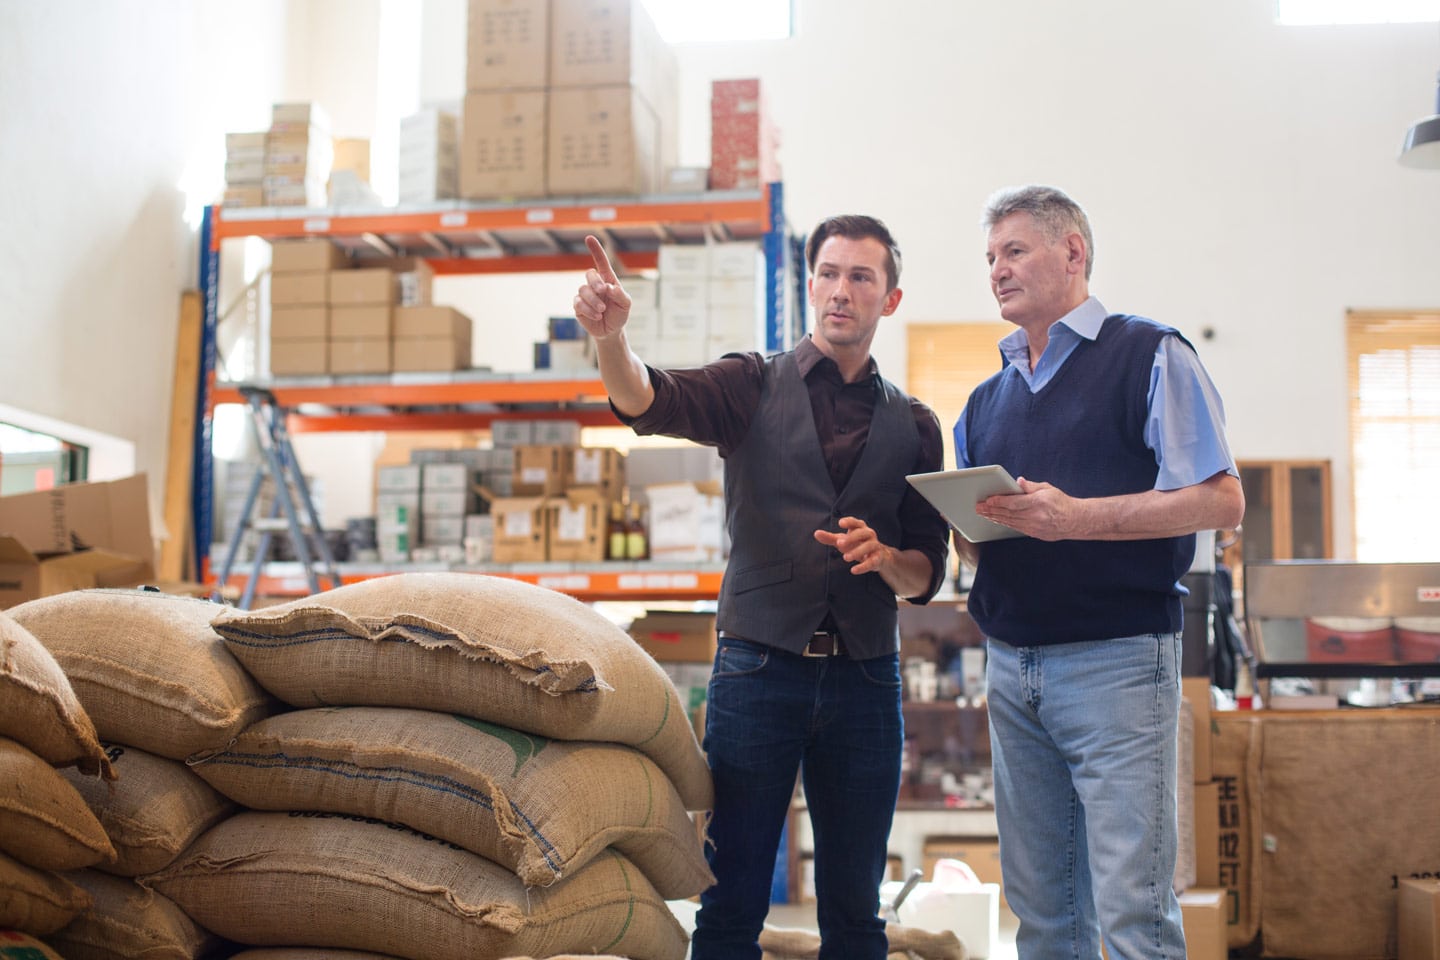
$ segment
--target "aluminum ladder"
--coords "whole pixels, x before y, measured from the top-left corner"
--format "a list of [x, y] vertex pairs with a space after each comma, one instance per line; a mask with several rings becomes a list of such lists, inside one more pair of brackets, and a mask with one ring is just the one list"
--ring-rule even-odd
[[[243, 610], [251, 607], [273, 535], [288, 532], [295, 556], [301, 564], [312, 594], [321, 592], [319, 568], [339, 588], [341, 580], [306, 483], [295, 456], [286, 425], [286, 414], [269, 390], [242, 385], [239, 390], [247, 405], [252, 431], [262, 456], [251, 480], [240, 518], [231, 534], [225, 557], [218, 574], [214, 599], [220, 600], [246, 532], [252, 529], [260, 534], [250, 573], [238, 605]], [[267, 476], [273, 481], [274, 497], [265, 516], [254, 516], [260, 492]], [[307, 533], [313, 533], [320, 556], [312, 559]]]

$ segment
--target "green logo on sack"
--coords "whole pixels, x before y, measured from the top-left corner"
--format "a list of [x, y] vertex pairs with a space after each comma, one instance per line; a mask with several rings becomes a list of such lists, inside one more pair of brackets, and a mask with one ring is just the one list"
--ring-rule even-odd
[[527, 733], [469, 717], [454, 715], [455, 719], [473, 728], [489, 735], [508, 745], [515, 754], [516, 762], [512, 776], [517, 774], [526, 762], [533, 758], [551, 742], [550, 738]]

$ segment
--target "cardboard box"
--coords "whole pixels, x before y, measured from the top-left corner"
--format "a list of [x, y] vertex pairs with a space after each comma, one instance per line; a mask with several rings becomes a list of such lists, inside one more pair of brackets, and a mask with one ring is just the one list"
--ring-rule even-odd
[[379, 466], [376, 475], [376, 489], [382, 491], [417, 491], [421, 489], [423, 468], [420, 464], [398, 464]]
[[392, 362], [394, 371], [427, 372], [442, 372], [468, 369], [472, 364], [472, 345], [470, 339], [428, 338], [397, 338], [393, 341]]
[[335, 270], [328, 273], [327, 300], [332, 305], [394, 305], [399, 299], [399, 283], [394, 271], [385, 267], [368, 267], [359, 269]]
[[1440, 878], [1405, 878], [1400, 881], [1398, 897], [1398, 960], [1440, 960]]
[[512, 475], [512, 491], [517, 496], [549, 496], [562, 494], [571, 484], [570, 471], [573, 464], [573, 448], [567, 445], [534, 444], [516, 447], [515, 463]]
[[268, 136], [268, 131], [253, 131], [251, 132], [235, 132], [226, 134], [226, 149], [227, 155], [234, 153], [251, 152], [258, 150], [263, 152]]
[[272, 338], [270, 344], [269, 366], [271, 375], [276, 377], [293, 376], [325, 375], [329, 373], [329, 338]]
[[490, 512], [494, 520], [493, 560], [498, 563], [544, 562], [547, 558], [547, 525], [545, 509], [546, 497], [505, 497], [493, 499]]
[[65, 484], [48, 490], [0, 496], [0, 535], [11, 536], [36, 555], [74, 552], [86, 548], [103, 549], [154, 564], [154, 544], [151, 531], [146, 475], [142, 473], [112, 481]]
[[465, 95], [460, 156], [460, 194], [465, 199], [494, 200], [541, 197], [546, 194], [547, 93], [544, 89], [473, 92]]
[[329, 344], [329, 372], [336, 375], [353, 374], [387, 373], [391, 371], [390, 340], [383, 338], [351, 338], [347, 339], [330, 339]]
[[1194, 808], [1196, 887], [1201, 888], [1212, 888], [1220, 886], [1219, 783], [1213, 782], [1193, 785], [1194, 797]]
[[265, 198], [263, 187], [259, 185], [249, 185], [227, 184], [222, 201], [223, 206], [234, 208], [250, 208], [264, 206]]
[[1193, 782], [1197, 784], [1209, 783], [1213, 777], [1211, 741], [1212, 737], [1212, 708], [1210, 679], [1206, 677], [1182, 677], [1182, 695], [1190, 704], [1194, 719], [1193, 756]]
[[328, 303], [329, 292], [328, 279], [329, 271], [308, 271], [273, 274], [270, 280], [270, 299], [272, 306], [324, 305]]
[[316, 126], [328, 130], [330, 126], [329, 117], [317, 103], [305, 101], [272, 104], [271, 131], [280, 128]]
[[625, 454], [617, 449], [598, 447], [594, 448], [578, 447], [573, 450], [571, 473], [571, 488], [595, 488], [606, 500], [621, 500], [626, 483], [625, 464]]
[[327, 238], [312, 237], [272, 241], [271, 246], [271, 274], [298, 272], [314, 272], [340, 269], [346, 265], [344, 250]]
[[102, 549], [94, 549], [64, 554], [37, 555], [12, 536], [0, 536], [0, 609], [8, 608], [29, 600], [77, 589], [134, 586], [154, 579], [153, 565], [147, 560]]
[[647, 611], [645, 615], [634, 620], [628, 632], [656, 661], [672, 663], [713, 663], [717, 644], [715, 614], [665, 611]]
[[550, 5], [548, 0], [470, 0], [467, 21], [466, 91], [494, 90], [509, 87], [543, 88], [549, 84], [550, 26]]
[[469, 341], [473, 328], [472, 319], [450, 306], [403, 306], [395, 309], [393, 333], [396, 339], [407, 338], [445, 338]]
[[389, 339], [392, 334], [393, 308], [387, 305], [337, 306], [329, 307], [330, 337], [337, 340], [366, 339]]
[[1228, 956], [1225, 916], [1226, 891], [1222, 889], [1195, 887], [1179, 895], [1186, 946], [1186, 960], [1225, 960]]
[[304, 306], [274, 306], [271, 313], [270, 334], [272, 342], [279, 340], [324, 340], [330, 336], [330, 310], [328, 306], [320, 305], [306, 305]]
[[650, 555], [653, 560], [715, 562], [723, 558], [725, 512], [721, 484], [680, 482], [648, 485], [645, 489], [648, 512]]
[[556, 88], [607, 85], [633, 85], [639, 87], [653, 103], [662, 92], [674, 89], [678, 75], [676, 54], [664, 41], [644, 5], [634, 0], [552, 0], [549, 85]]
[[551, 193], [557, 195], [612, 194], [635, 194], [655, 192], [661, 167], [658, 117], [652, 107], [633, 86], [617, 85], [551, 89], [550, 96], [546, 182]]
[[608, 501], [598, 491], [572, 488], [562, 496], [551, 498], [546, 502], [547, 532], [547, 560], [592, 564], [606, 559], [606, 526]]
[[936, 862], [942, 859], [955, 859], [966, 863], [982, 883], [1002, 884], [999, 848], [999, 841], [992, 837], [983, 838], [938, 836], [925, 838], [922, 848], [922, 869], [925, 877], [934, 876]]

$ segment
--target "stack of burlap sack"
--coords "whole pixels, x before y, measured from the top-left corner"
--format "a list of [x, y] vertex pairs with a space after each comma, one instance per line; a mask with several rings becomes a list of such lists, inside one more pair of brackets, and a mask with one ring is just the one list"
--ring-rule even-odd
[[432, 960], [610, 955], [638, 960], [681, 960], [688, 938], [664, 900], [694, 896], [712, 882], [691, 811], [707, 811], [712, 800], [709, 772], [674, 686], [647, 653], [595, 610], [564, 595], [511, 580], [469, 574], [415, 573], [375, 579], [252, 613], [153, 592], [92, 590], [41, 598], [0, 614], [0, 767], [0, 929], [17, 929], [66, 958], [235, 956], [250, 960], [386, 957]]

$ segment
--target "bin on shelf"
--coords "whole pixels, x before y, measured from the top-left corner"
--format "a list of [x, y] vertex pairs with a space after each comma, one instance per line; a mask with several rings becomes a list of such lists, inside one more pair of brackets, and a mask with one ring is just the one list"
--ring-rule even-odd
[[1398, 659], [1408, 662], [1440, 662], [1440, 617], [1416, 617], [1412, 618], [1396, 618], [1395, 623], [1396, 645]]
[[1314, 617], [1306, 619], [1305, 626], [1308, 660], [1315, 662], [1381, 662], [1393, 660], [1396, 656], [1394, 622], [1387, 618], [1331, 617]]

